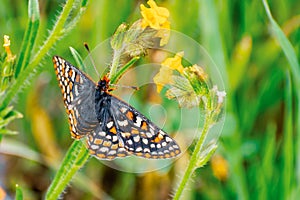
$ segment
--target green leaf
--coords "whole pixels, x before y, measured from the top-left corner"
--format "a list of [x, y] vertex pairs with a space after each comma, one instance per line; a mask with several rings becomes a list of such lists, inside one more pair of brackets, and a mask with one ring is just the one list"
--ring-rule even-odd
[[39, 6], [38, 0], [29, 0], [28, 3], [28, 18], [27, 29], [26, 29], [22, 43], [20, 52], [16, 67], [15, 77], [18, 77], [19, 73], [24, 69], [26, 68], [28, 64], [31, 57], [31, 53], [36, 40], [40, 21]]
[[297, 58], [296, 53], [292, 45], [283, 32], [279, 26], [273, 18], [267, 2], [266, 0], [263, 0], [263, 3], [268, 17], [271, 23], [272, 30], [275, 37], [279, 43], [285, 55], [286, 56], [291, 68], [290, 68], [294, 82], [296, 83], [299, 88], [300, 84], [300, 67]]
[[199, 159], [196, 166], [198, 167], [196, 168], [200, 168], [202, 167], [209, 161], [211, 157], [215, 152], [218, 146], [217, 147], [216, 141], [213, 141], [205, 147], [201, 152], [199, 156]]
[[74, 48], [70, 47], [69, 48], [70, 50], [72, 55], [75, 60], [77, 67], [83, 71], [87, 72], [86, 71], [86, 70], [82, 57], [80, 55]]

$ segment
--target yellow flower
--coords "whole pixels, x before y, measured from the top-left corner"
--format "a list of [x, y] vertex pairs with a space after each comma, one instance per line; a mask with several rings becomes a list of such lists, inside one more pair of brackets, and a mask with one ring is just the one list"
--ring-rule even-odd
[[224, 181], [227, 180], [229, 172], [229, 169], [227, 161], [220, 155], [216, 155], [212, 157], [211, 161], [211, 165], [213, 172], [214, 176], [220, 180], [220, 181]]
[[141, 14], [143, 17], [141, 24], [142, 28], [150, 27], [159, 31], [156, 35], [157, 37], [161, 38], [160, 45], [162, 46], [166, 44], [168, 42], [170, 34], [170, 23], [168, 20], [170, 14], [169, 13], [168, 9], [167, 9], [163, 7], [158, 7], [154, 1], [150, 0], [146, 3], [151, 7], [149, 8], [145, 7], [142, 3], [140, 6], [141, 12]]
[[168, 21], [169, 13], [168, 9], [167, 9], [163, 7], [158, 7], [154, 1], [152, 0], [150, 0], [146, 3], [151, 6], [149, 7], [151, 8], [147, 8], [142, 4], [140, 5], [141, 11], [141, 13], [143, 17], [142, 23], [142, 27], [145, 28], [148, 26], [155, 29], [167, 28], [171, 27], [168, 25], [170, 25]]
[[159, 93], [162, 89], [164, 85], [169, 84], [174, 84], [174, 80], [172, 79], [173, 71], [176, 70], [180, 73], [182, 73], [184, 69], [181, 63], [182, 58], [184, 54], [184, 52], [179, 52], [172, 58], [168, 58], [164, 60], [161, 64], [161, 66], [160, 70], [155, 76], [153, 79], [155, 84], [157, 85], [157, 92]]
[[166, 84], [172, 84], [173, 82], [172, 76], [173, 72], [173, 69], [170, 68], [166, 66], [162, 66], [160, 69], [160, 71], [155, 75], [153, 79], [155, 84], [156, 84], [157, 88], [157, 92], [159, 93]]
[[164, 61], [163, 61], [161, 65], [163, 66], [167, 66], [172, 69], [176, 70], [181, 74], [182, 74], [184, 69], [181, 63], [182, 61], [182, 57], [184, 56], [184, 52], [180, 52], [178, 53], [172, 58], [168, 58]]
[[8, 62], [10, 62], [14, 60], [16, 56], [12, 54], [10, 47], [10, 43], [9, 36], [5, 35], [4, 36], [4, 42], [3, 47], [4, 47], [7, 54], [7, 58], [6, 58]]

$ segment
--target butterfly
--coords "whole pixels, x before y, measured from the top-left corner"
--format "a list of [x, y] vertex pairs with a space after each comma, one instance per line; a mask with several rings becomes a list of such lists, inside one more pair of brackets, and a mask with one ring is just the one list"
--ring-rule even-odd
[[86, 138], [86, 143], [89, 150], [90, 154], [100, 159], [111, 160], [120, 157], [124, 157], [134, 155], [146, 158], [155, 159], [173, 158], [181, 153], [180, 147], [171, 137], [132, 106], [110, 93], [110, 80], [105, 76], [96, 83], [86, 74], [59, 56], [54, 56], [53, 60], [55, 71], [63, 97], [64, 104], [68, 115], [71, 135], [75, 139], [79, 139]]

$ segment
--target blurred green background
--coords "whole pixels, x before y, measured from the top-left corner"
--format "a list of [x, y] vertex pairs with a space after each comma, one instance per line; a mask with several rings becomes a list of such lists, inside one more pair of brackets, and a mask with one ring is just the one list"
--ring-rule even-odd
[[[172, 28], [189, 36], [205, 47], [219, 68], [224, 81], [227, 94], [226, 119], [217, 152], [207, 166], [197, 170], [182, 199], [296, 199], [300, 193], [300, 147], [299, 100], [297, 96], [300, 89], [295, 80], [299, 74], [295, 75], [279, 42], [275, 39], [262, 1], [212, 0], [161, 0], [156, 3], [169, 9]], [[18, 95], [12, 105], [25, 116], [10, 125], [10, 129], [18, 131], [19, 135], [5, 136], [0, 145], [0, 191], [5, 191], [9, 197], [14, 198], [16, 183], [23, 189], [25, 199], [42, 199], [56, 171], [55, 166], [59, 165], [66, 151], [72, 142], [69, 134], [68, 123], [52, 64], [51, 55], [59, 55], [73, 62], [68, 46], [74, 47], [84, 57], [87, 53], [82, 44], [86, 41], [92, 48], [111, 36], [122, 22], [132, 23], [139, 18], [139, 5], [146, 1], [114, 0], [91, 0], [78, 24], [70, 33], [61, 39], [43, 61], [41, 73], [25, 88]], [[167, 171], [153, 172], [139, 175], [117, 171], [107, 167], [92, 157], [71, 185], [66, 189], [63, 199], [168, 199], [176, 186], [178, 176], [182, 174], [189, 156], [188, 152]], [[18, 54], [27, 22], [27, 1], [1, 0], [0, 13], [0, 36], [9, 35], [11, 40], [11, 49], [14, 54]], [[291, 43], [299, 61], [300, 57], [300, 0], [272, 0], [268, 2], [273, 16]], [[56, 15], [62, 8], [64, 1], [41, 0], [40, 5], [41, 21], [37, 40], [37, 44], [43, 44], [48, 30], [52, 27]], [[144, 94], [141, 99], [153, 98]], [[36, 45], [34, 51], [40, 46]]]

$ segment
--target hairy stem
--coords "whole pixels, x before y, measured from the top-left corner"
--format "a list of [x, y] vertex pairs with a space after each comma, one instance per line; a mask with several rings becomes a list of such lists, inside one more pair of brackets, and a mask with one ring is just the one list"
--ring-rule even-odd
[[211, 124], [211, 116], [209, 112], [206, 112], [204, 125], [202, 131], [201, 130], [201, 135], [196, 145], [191, 157], [190, 162], [189, 162], [185, 172], [180, 183], [174, 196], [174, 200], [179, 200], [184, 190], [194, 171], [194, 170], [198, 168], [197, 161], [199, 160], [199, 156], [204, 142], [209, 130], [209, 128]]
[[59, 199], [59, 196], [70, 182], [72, 178], [75, 174], [86, 162], [89, 157], [89, 153], [86, 148], [82, 141], [78, 140], [75, 140], [72, 144], [67, 153], [62, 163], [60, 168], [57, 173], [48, 190], [46, 196], [46, 200], [54, 200]]

